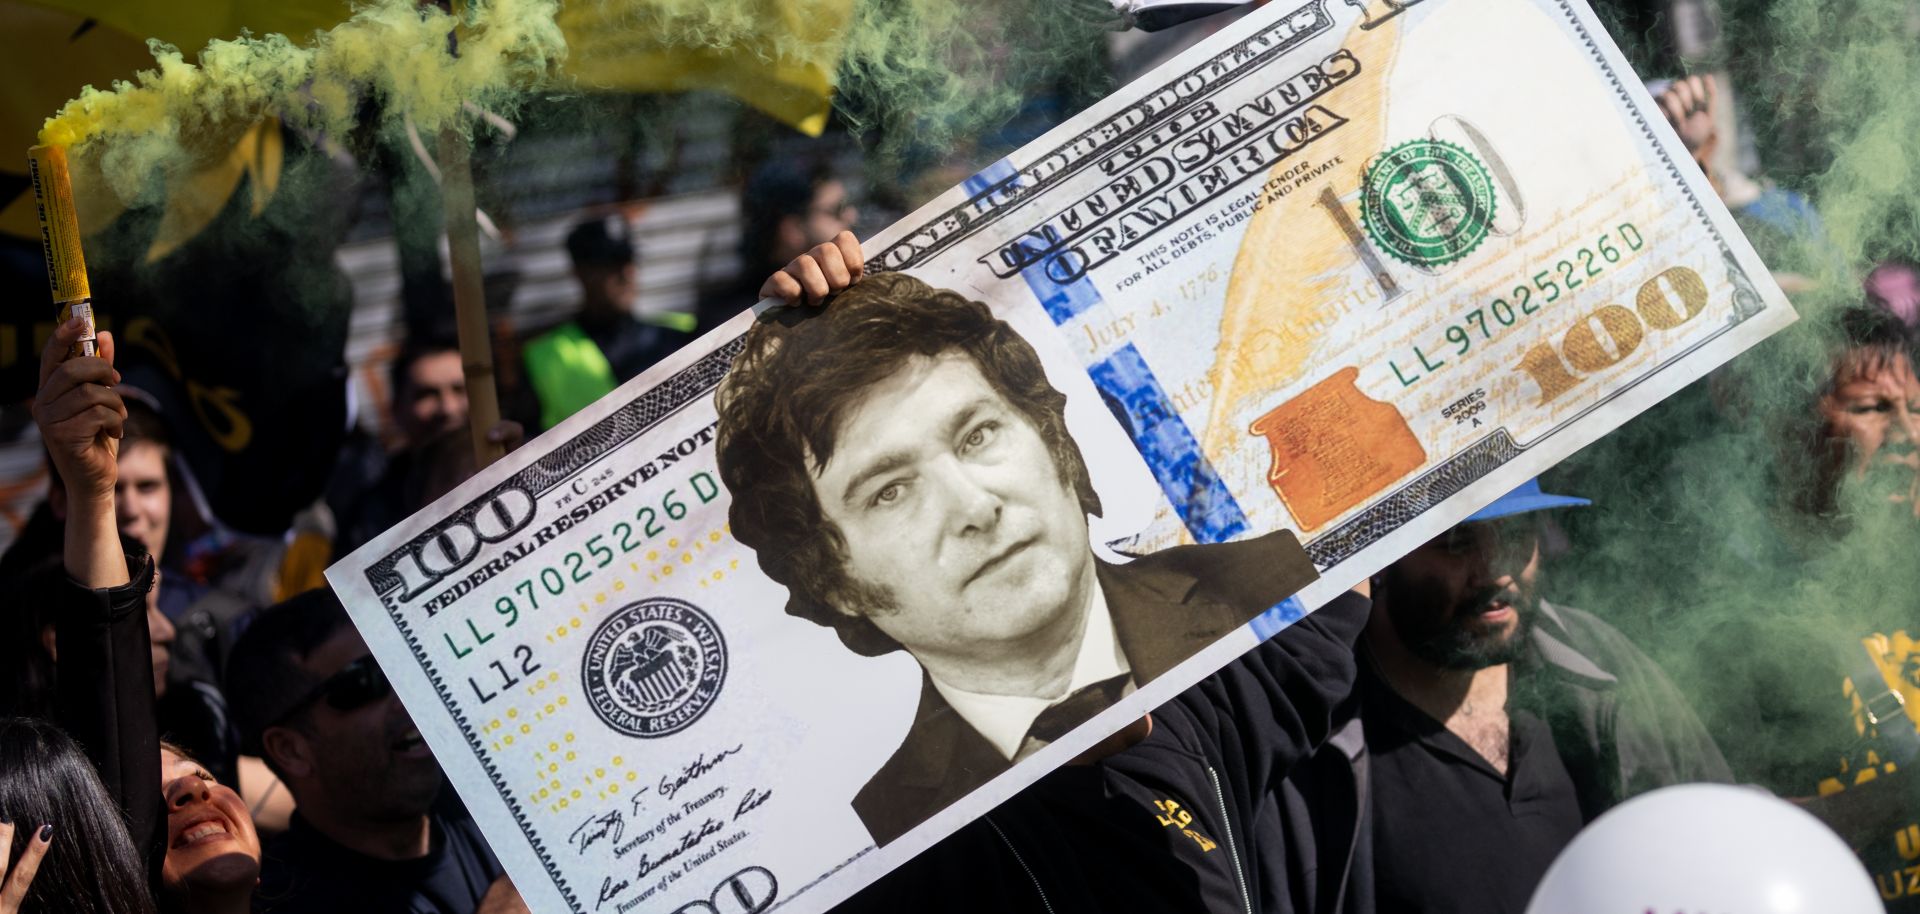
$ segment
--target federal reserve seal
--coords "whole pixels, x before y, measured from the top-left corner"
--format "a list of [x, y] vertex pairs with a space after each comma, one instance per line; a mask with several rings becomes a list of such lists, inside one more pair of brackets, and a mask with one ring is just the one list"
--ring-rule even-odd
[[1463, 258], [1481, 243], [1489, 232], [1496, 203], [1493, 180], [1485, 165], [1462, 147], [1444, 141], [1424, 139], [1405, 142], [1377, 156], [1368, 167], [1364, 179], [1361, 205], [1362, 221], [1375, 244], [1399, 260], [1422, 268], [1443, 265]]
[[585, 692], [593, 709], [608, 726], [632, 737], [652, 738], [676, 733], [699, 719], [716, 700], [727, 671], [726, 646], [717, 626], [707, 614], [683, 600], [655, 597], [630, 604], [614, 612], [595, 629], [584, 652], [582, 676]]

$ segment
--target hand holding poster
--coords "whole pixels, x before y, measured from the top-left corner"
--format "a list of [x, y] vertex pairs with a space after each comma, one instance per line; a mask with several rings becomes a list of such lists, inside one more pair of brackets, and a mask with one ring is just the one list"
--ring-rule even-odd
[[1331, 596], [1792, 319], [1780, 296], [1583, 7], [1544, 0], [1274, 3], [928, 205], [866, 245], [868, 276], [826, 308], [745, 314], [490, 469], [332, 568], [328, 575], [526, 898], [539, 910], [823, 910]]

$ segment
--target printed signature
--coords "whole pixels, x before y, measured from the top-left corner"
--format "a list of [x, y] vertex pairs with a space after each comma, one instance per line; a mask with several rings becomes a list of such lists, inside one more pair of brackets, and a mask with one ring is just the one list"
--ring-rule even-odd
[[705, 752], [700, 753], [693, 761], [685, 765], [679, 775], [672, 777], [662, 775], [657, 789], [661, 796], [671, 799], [683, 788], [699, 778], [715, 769], [729, 758], [742, 751], [744, 745], [737, 745], [729, 749], [719, 751], [710, 761]]
[[569, 835], [569, 842], [582, 854], [594, 844], [604, 839], [614, 843], [618, 842], [624, 833], [625, 827], [624, 819], [620, 810], [615, 809], [586, 820]]

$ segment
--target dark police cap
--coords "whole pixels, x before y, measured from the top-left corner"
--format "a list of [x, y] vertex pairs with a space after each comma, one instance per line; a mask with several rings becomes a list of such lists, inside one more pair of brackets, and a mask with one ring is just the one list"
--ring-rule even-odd
[[631, 229], [623, 215], [614, 214], [580, 223], [567, 236], [566, 247], [574, 265], [622, 265], [636, 262], [637, 255]]

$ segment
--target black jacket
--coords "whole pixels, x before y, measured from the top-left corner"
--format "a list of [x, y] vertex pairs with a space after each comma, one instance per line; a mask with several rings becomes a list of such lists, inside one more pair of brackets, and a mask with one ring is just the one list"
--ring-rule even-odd
[[[864, 890], [841, 908], [845, 912], [994, 910], [1044, 912], [1190, 911], [1211, 914], [1371, 914], [1375, 909], [1369, 760], [1357, 695], [1354, 644], [1365, 625], [1371, 603], [1347, 593], [1154, 712], [1154, 730], [1147, 740], [1094, 766], [1059, 770]], [[1729, 769], [1711, 738], [1659, 668], [1617, 631], [1589, 613], [1542, 603], [1525, 657], [1517, 664], [1515, 699], [1546, 719], [1588, 819], [1636, 793], [1679, 782], [1732, 780]], [[1218, 846], [1209, 852], [1178, 828], [1182, 818], [1162, 802], [1193, 816], [1186, 826]]]
[[[1084, 912], [1336, 910], [1341, 901], [1355, 833], [1332, 828], [1332, 815], [1287, 816], [1285, 781], [1325, 743], [1356, 677], [1354, 642], [1366, 624], [1370, 603], [1346, 593], [1153, 712], [1153, 729], [1144, 741], [1095, 765], [1061, 768], [853, 897], [838, 910], [851, 913], [904, 911]], [[1315, 840], [1303, 840], [1299, 828], [1328, 827]], [[1289, 851], [1324, 846], [1326, 860]]]
[[1582, 812], [1588, 821], [1625, 799], [1656, 788], [1690, 782], [1732, 783], [1732, 772], [1716, 744], [1681, 693], [1659, 667], [1621, 633], [1589, 612], [1540, 601], [1524, 657], [1516, 664], [1512, 700], [1534, 710], [1550, 725], [1557, 749], [1573, 777]]
[[[1098, 562], [1096, 571], [1112, 617], [1115, 636], [1139, 684], [1149, 682], [1301, 589], [1316, 576], [1313, 568], [1291, 533], [1283, 531], [1240, 542], [1171, 548], [1119, 565]], [[878, 844], [886, 844], [1012, 766], [1010, 761], [946, 702], [931, 681], [923, 675], [918, 709], [902, 744], [856, 795], [852, 805]]]
[[126, 813], [133, 845], [146, 857], [150, 879], [157, 885], [165, 853], [165, 805], [160, 782], [160, 748], [145, 600], [155, 578], [151, 556], [125, 543], [131, 582], [115, 588], [91, 590], [69, 579], [55, 611], [57, 706], [58, 722], [85, 751], [109, 793]]

